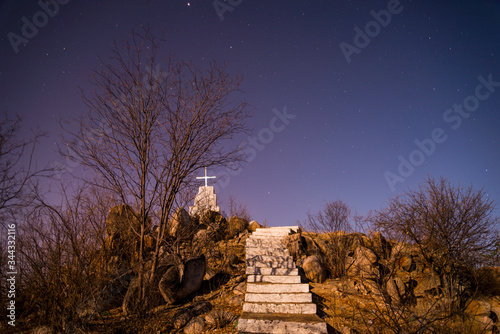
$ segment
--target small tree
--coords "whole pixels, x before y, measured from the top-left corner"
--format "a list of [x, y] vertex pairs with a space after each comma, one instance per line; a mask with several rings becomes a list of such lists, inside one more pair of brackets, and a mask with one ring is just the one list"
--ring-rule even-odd
[[411, 190], [389, 201], [388, 207], [373, 214], [370, 219], [374, 228], [391, 237], [412, 242], [441, 253], [450, 261], [456, 264], [475, 267], [483, 265], [498, 265], [500, 256], [498, 231], [500, 219], [493, 216], [495, 206], [493, 201], [488, 199], [485, 190], [476, 191], [472, 187], [454, 186], [446, 179], [441, 177], [438, 181], [430, 177], [416, 190]]
[[466, 187], [452, 185], [450, 181], [442, 177], [438, 180], [430, 177], [416, 190], [411, 190], [389, 201], [387, 208], [373, 213], [369, 218], [374, 228], [395, 239], [416, 244], [420, 249], [420, 253], [425, 260], [441, 278], [442, 286], [442, 292], [447, 296], [450, 303], [448, 312], [454, 312], [457, 307], [462, 308], [465, 297], [475, 283], [472, 275], [473, 269], [485, 265], [499, 265], [499, 251], [498, 218], [493, 216], [494, 208], [494, 202], [488, 199], [484, 190], [474, 190], [472, 186]]
[[231, 195], [230, 195], [228, 200], [229, 218], [234, 216], [245, 219], [245, 220], [250, 221], [251, 217], [248, 211], [247, 206], [246, 204], [241, 203], [237, 200], [235, 196]]
[[347, 232], [351, 230], [350, 220], [351, 218], [351, 208], [344, 202], [340, 200], [325, 203], [323, 211], [320, 211], [315, 214], [308, 213], [306, 221], [302, 226], [305, 229], [317, 233], [328, 233], [342, 231]]
[[343, 277], [346, 273], [346, 259], [348, 250], [343, 241], [343, 236], [337, 232], [349, 232], [351, 229], [351, 209], [346, 203], [341, 200], [325, 203], [324, 209], [315, 214], [307, 213], [307, 218], [304, 224], [299, 224], [302, 229], [306, 231], [310, 231], [316, 233], [325, 234], [328, 241], [327, 246], [328, 248], [324, 254], [327, 267], [333, 277]]

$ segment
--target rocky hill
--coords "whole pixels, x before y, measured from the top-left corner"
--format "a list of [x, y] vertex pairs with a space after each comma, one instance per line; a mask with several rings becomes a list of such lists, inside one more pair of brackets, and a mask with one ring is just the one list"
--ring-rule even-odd
[[[301, 270], [302, 282], [310, 282], [315, 303], [319, 306], [318, 315], [328, 323], [330, 333], [498, 333], [500, 328], [500, 268], [462, 268], [459, 275], [450, 275], [454, 270], [440, 271], [435, 268], [441, 254], [427, 254], [432, 251], [418, 245], [386, 240], [379, 232], [369, 236], [359, 233], [338, 233], [319, 234], [300, 232], [286, 236], [282, 241]], [[78, 307], [78, 318], [66, 325], [67, 333], [235, 333], [246, 290], [245, 243], [250, 234], [262, 225], [235, 217], [227, 220], [215, 211], [192, 219], [183, 209], [178, 209], [168, 225], [157, 272], [157, 278], [147, 290], [145, 304], [138, 303], [140, 293], [137, 260], [137, 243], [129, 229], [135, 223], [127, 221], [129, 207], [119, 206], [111, 209], [106, 222], [107, 237], [100, 250], [100, 267], [105, 261], [106, 275], [96, 270], [96, 277], [101, 277], [94, 291], [90, 291]], [[154, 227], [146, 238], [150, 255], [153, 241], [157, 237]], [[52, 333], [48, 327], [38, 327], [33, 333]], [[152, 267], [146, 262], [146, 271]]]

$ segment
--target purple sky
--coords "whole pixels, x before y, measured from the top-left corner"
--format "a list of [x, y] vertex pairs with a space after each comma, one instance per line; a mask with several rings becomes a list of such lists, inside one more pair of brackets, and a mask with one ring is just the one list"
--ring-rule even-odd
[[[113, 39], [123, 37], [144, 23], [165, 34], [165, 51], [202, 66], [213, 60], [227, 63], [231, 73], [243, 75], [244, 98], [250, 102], [255, 114], [250, 123], [254, 134], [238, 139], [252, 158], [237, 175], [224, 176], [225, 170], [208, 170], [219, 177], [218, 194], [222, 207], [230, 194], [246, 204], [254, 219], [274, 226], [294, 224], [322, 207], [325, 201], [344, 200], [360, 214], [383, 207], [387, 199], [409, 188], [414, 188], [428, 175], [449, 177], [452, 181], [488, 190], [490, 198], [500, 201], [500, 0], [457, 1], [409, 0], [393, 1], [344, 0], [332, 1], [265, 1], [261, 0], [203, 1], [117, 0], [97, 1], [59, 0], [58, 8], [33, 1], [3, 0], [0, 4], [0, 104], [2, 112], [24, 116], [26, 129], [38, 127], [50, 135], [39, 146], [39, 165], [57, 161], [71, 171], [79, 168], [60, 159], [55, 151], [60, 134], [58, 119], [73, 117], [85, 111], [78, 88], [89, 88], [89, 73], [98, 66], [97, 55], [108, 60]], [[40, 26], [31, 31], [27, 25], [34, 21]], [[218, 16], [214, 3], [226, 11]]]

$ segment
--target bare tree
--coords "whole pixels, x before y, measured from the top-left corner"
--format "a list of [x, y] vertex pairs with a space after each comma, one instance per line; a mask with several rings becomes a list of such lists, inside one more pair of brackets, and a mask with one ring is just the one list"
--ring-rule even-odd
[[230, 217], [235, 216], [250, 221], [251, 217], [248, 211], [247, 206], [246, 204], [241, 203], [232, 195], [230, 195], [228, 199], [229, 218]]
[[372, 214], [370, 219], [374, 227], [390, 237], [407, 240], [442, 253], [445, 257], [457, 264], [475, 267], [479, 265], [498, 265], [500, 242], [498, 231], [500, 219], [494, 216], [494, 202], [488, 199], [487, 194], [484, 190], [474, 190], [472, 186], [466, 187], [452, 185], [450, 181], [442, 177], [438, 180], [430, 177], [416, 190], [411, 190], [389, 201], [387, 208]]
[[19, 116], [13, 119], [9, 119], [6, 114], [0, 122], [0, 215], [4, 215], [10, 209], [14, 209], [20, 205], [25, 193], [27, 184], [37, 176], [42, 175], [49, 170], [36, 170], [32, 159], [37, 141], [43, 134], [39, 132], [35, 132], [31, 138], [19, 138], [22, 120]]
[[61, 188], [61, 202], [57, 204], [48, 203], [39, 193], [34, 193], [34, 202], [26, 216], [28, 223], [19, 226], [18, 248], [20, 284], [18, 300], [22, 306], [21, 310], [24, 316], [20, 317], [28, 326], [49, 325], [56, 330], [68, 330], [68, 326], [79, 318], [79, 306], [83, 304], [96, 289], [100, 281], [108, 278], [107, 267], [109, 260], [104, 251], [104, 227], [102, 223], [106, 216], [109, 206], [117, 203], [112, 195], [92, 187], [86, 186], [78, 189]]
[[306, 221], [302, 226], [305, 230], [309, 230], [316, 233], [328, 233], [341, 231], [348, 232], [351, 230], [350, 222], [351, 218], [351, 208], [344, 202], [340, 200], [325, 203], [324, 209], [316, 214], [308, 213]]
[[474, 276], [474, 268], [486, 265], [498, 265], [500, 261], [500, 240], [498, 232], [499, 219], [493, 215], [494, 211], [494, 202], [488, 199], [484, 190], [474, 190], [472, 186], [467, 187], [452, 185], [450, 181], [442, 177], [438, 180], [430, 177], [416, 190], [411, 190], [389, 201], [387, 208], [372, 214], [369, 218], [374, 228], [393, 238], [413, 243], [419, 247], [421, 255], [440, 278], [443, 286], [442, 291], [450, 302], [448, 314], [452, 314], [458, 308], [463, 308], [463, 301], [470, 296], [471, 290], [476, 284]]
[[346, 264], [348, 249], [345, 244], [346, 238], [343, 234], [351, 231], [351, 209], [346, 203], [340, 200], [325, 203], [324, 208], [315, 214], [308, 213], [307, 218], [304, 223], [298, 223], [302, 230], [315, 233], [325, 234], [328, 241], [326, 245], [327, 250], [323, 256], [328, 269], [332, 277], [344, 277], [346, 274]]
[[161, 41], [153, 36], [150, 30], [146, 29], [140, 33], [133, 32], [122, 48], [118, 43], [114, 43], [112, 63], [108, 64], [101, 60], [102, 66], [93, 76], [94, 92], [83, 97], [89, 109], [87, 115], [73, 122], [76, 129], [66, 126], [67, 134], [64, 142], [70, 150], [66, 156], [89, 168], [107, 188], [120, 197], [121, 201], [135, 209], [141, 222], [141, 230], [136, 232], [140, 241], [139, 264], [139, 278], [142, 282], [144, 259], [144, 238], [148, 219], [153, 219], [158, 231], [150, 277], [152, 282], [157, 267], [160, 242], [164, 240], [165, 228], [178, 194], [189, 181], [195, 172], [204, 167], [219, 166], [242, 160], [242, 155], [236, 146], [230, 146], [235, 135], [246, 131], [245, 121], [249, 115], [246, 102], [236, 102], [236, 95], [242, 78], [233, 77], [226, 73], [226, 67], [213, 63], [203, 70], [193, 64], [179, 61], [171, 56], [160, 67], [159, 52]]

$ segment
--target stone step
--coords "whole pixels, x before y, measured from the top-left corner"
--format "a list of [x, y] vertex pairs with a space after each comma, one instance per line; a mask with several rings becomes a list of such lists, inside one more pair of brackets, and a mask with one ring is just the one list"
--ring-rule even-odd
[[250, 283], [258, 283], [256, 282], [265, 283], [274, 283], [278, 284], [285, 283], [301, 283], [301, 277], [297, 275], [291, 276], [293, 275], [287, 275], [289, 276], [283, 275], [284, 276], [276, 275], [247, 275], [247, 282]]
[[267, 248], [278, 248], [285, 249], [285, 247], [280, 240], [275, 242], [269, 240], [263, 239], [248, 239], [247, 238], [246, 245], [250, 247]]
[[293, 261], [293, 257], [292, 257], [288, 255], [283, 256], [273, 255], [246, 255], [246, 260], [260, 261], [265, 262], [273, 261], [274, 262], [286, 262]]
[[270, 275], [287, 276], [291, 275], [295, 276], [298, 275], [298, 269], [296, 268], [275, 268], [252, 266], [247, 266], [246, 273], [248, 275]]
[[310, 292], [306, 293], [253, 293], [247, 292], [245, 295], [245, 302], [258, 303], [263, 303], [271, 301], [275, 303], [312, 303], [312, 295]]
[[285, 283], [281, 284], [267, 283], [247, 283], [247, 293], [305, 293], [309, 292], [309, 283]]
[[279, 227], [264, 228], [266, 227], [261, 228], [257, 228], [255, 232], [253, 233], [276, 233], [283, 232], [298, 231], [299, 227], [297, 226], [277, 226]]
[[244, 303], [243, 308], [243, 312], [254, 313], [273, 313], [296, 314], [316, 314], [317, 308], [316, 304], [312, 303]]
[[256, 247], [247, 247], [245, 250], [246, 256], [266, 255], [271, 256], [289, 256], [289, 253], [287, 249], [279, 248], [272, 248], [264, 249]]
[[295, 314], [291, 315], [283, 314], [267, 314], [243, 313], [238, 322], [238, 331], [241, 333], [275, 333], [314, 334], [327, 334], [327, 327], [325, 322], [316, 315], [309, 314], [305, 315], [299, 315]]
[[270, 268], [281, 268], [292, 269], [297, 267], [293, 261], [266, 261], [250, 260], [246, 260], [246, 263], [247, 267], [258, 267], [265, 268], [263, 267]]

